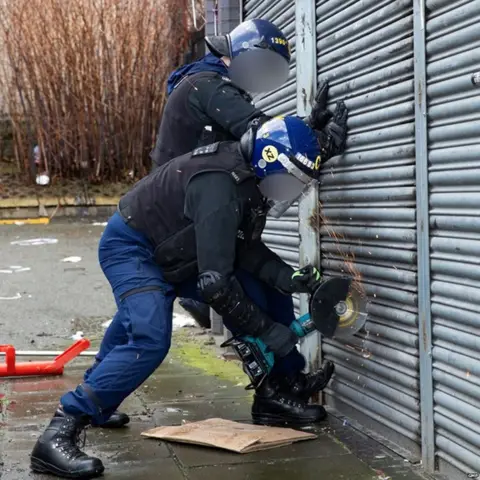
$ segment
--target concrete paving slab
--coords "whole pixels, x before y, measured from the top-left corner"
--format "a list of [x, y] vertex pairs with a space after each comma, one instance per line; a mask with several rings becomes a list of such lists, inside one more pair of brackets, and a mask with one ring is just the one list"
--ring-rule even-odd
[[245, 463], [234, 465], [211, 466], [189, 470], [189, 480], [195, 480], [248, 480], [320, 480], [379, 480], [374, 471], [358, 461], [353, 455], [341, 455], [326, 459], [304, 459], [289, 461], [257, 463]]
[[92, 438], [87, 444], [86, 449], [88, 449], [89, 453], [100, 458], [110, 465], [115, 464], [122, 464], [127, 465], [131, 462], [143, 462], [147, 461], [151, 463], [155, 460], [172, 457], [171, 452], [167, 447], [165, 443], [154, 439], [141, 438], [137, 441], [116, 443], [109, 443], [105, 444], [91, 443]]
[[266, 462], [281, 460], [309, 458], [329, 458], [333, 456], [344, 455], [349, 455], [350, 452], [340, 444], [335, 442], [329, 436], [320, 436], [318, 439], [296, 443], [280, 448], [244, 454], [237, 454], [217, 449], [203, 448], [172, 443], [171, 445], [178, 459], [187, 467], [210, 466], [221, 465], [251, 463]]
[[196, 375], [194, 376], [189, 376], [187, 382], [183, 376], [161, 376], [147, 382], [141, 388], [143, 396], [147, 402], [158, 402], [175, 399], [181, 401], [192, 399], [203, 399], [245, 398], [249, 396], [244, 388], [233, 386], [227, 382], [219, 381], [214, 377]]
[[[101, 478], [111, 480], [128, 480], [132, 479], [151, 480], [156, 480], [163, 478], [170, 480], [184, 480], [185, 477], [173, 459], [168, 458], [164, 458], [149, 462], [135, 462], [112, 464], [108, 464], [108, 469]], [[52, 480], [53, 476], [33, 473], [29, 467], [17, 467], [13, 469], [8, 469], [3, 472], [2, 480], [24, 480], [28, 479], [41, 480]]]
[[60, 376], [44, 377], [18, 378], [13, 382], [11, 382], [11, 394], [31, 394], [37, 392], [50, 392], [53, 396], [55, 392], [60, 393], [64, 392], [76, 387], [81, 380], [83, 375], [84, 369], [79, 371], [75, 369], [73, 365], [69, 364], [64, 374]]
[[88, 440], [89, 444], [94, 445], [114, 444], [126, 442], [136, 442], [146, 440], [141, 434], [143, 431], [156, 427], [152, 419], [144, 421], [131, 421], [127, 427], [119, 429], [113, 429], [93, 428], [88, 430]]
[[173, 459], [168, 458], [150, 462], [138, 464], [137, 463], [128, 465], [120, 464], [108, 468], [102, 478], [109, 480], [130, 480], [134, 479], [145, 480], [158, 480], [162, 479], [169, 480], [184, 480], [186, 478]]
[[154, 421], [157, 426], [172, 425], [179, 425], [186, 421], [197, 421], [209, 418], [226, 418], [236, 421], [251, 421], [251, 406], [249, 401], [244, 399], [216, 399], [214, 400], [193, 401], [181, 402], [165, 402], [158, 404], [151, 404], [149, 407], [153, 414]]

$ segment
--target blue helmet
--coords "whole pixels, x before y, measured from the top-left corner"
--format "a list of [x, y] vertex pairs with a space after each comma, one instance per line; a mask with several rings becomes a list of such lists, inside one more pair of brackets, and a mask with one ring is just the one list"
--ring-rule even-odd
[[300, 118], [293, 116], [275, 117], [264, 123], [257, 131], [251, 155], [251, 163], [259, 182], [259, 187], [264, 197], [266, 197], [271, 205], [270, 214], [276, 217], [280, 216], [296, 201], [305, 193], [318, 176], [321, 164], [321, 152], [317, 137], [312, 129]]
[[208, 47], [213, 54], [218, 57], [226, 57], [230, 58], [229, 73], [233, 81], [241, 87], [252, 93], [257, 93], [270, 91], [281, 86], [288, 78], [291, 55], [290, 46], [287, 39], [280, 29], [267, 20], [255, 19], [243, 22], [228, 34], [224, 35], [204, 38]]

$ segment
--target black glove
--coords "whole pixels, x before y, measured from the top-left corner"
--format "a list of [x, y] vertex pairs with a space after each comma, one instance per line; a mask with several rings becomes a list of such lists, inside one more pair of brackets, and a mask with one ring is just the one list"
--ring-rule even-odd
[[317, 136], [319, 145], [321, 150], [321, 163], [324, 163], [334, 156], [342, 154], [344, 152], [347, 135], [347, 125], [348, 111], [344, 101], [337, 102], [335, 110], [333, 113], [327, 110], [327, 100], [329, 88], [328, 82], [325, 82], [320, 85], [315, 98], [315, 103], [309, 116], [305, 120], [306, 124], [312, 128]]
[[313, 292], [321, 281], [321, 276], [319, 271], [312, 265], [308, 265], [296, 271], [287, 266], [280, 271], [279, 272], [276, 278], [275, 287], [283, 293], [289, 295], [296, 293], [313, 293]]
[[331, 138], [333, 146], [332, 150], [333, 156], [341, 154], [344, 152], [347, 135], [347, 125], [348, 111], [345, 102], [341, 101], [337, 103], [336, 108], [334, 112], [333, 117], [327, 124], [324, 130]]
[[315, 99], [315, 103], [312, 108], [310, 115], [304, 121], [314, 130], [323, 130], [327, 124], [331, 119], [334, 115], [326, 108], [327, 104], [327, 101], [329, 86], [328, 82], [324, 82], [319, 88], [316, 95]]
[[332, 118], [327, 124], [324, 129], [315, 131], [321, 151], [321, 162], [322, 164], [329, 160], [331, 157], [342, 154], [344, 152], [347, 135], [347, 125], [348, 111], [344, 101], [338, 102]]
[[313, 292], [321, 282], [321, 275], [317, 268], [311, 265], [307, 265], [301, 269], [294, 272], [292, 276], [292, 283], [293, 293], [313, 293]]
[[280, 323], [273, 323], [266, 331], [259, 336], [259, 337], [274, 354], [280, 357], [284, 357], [295, 347], [298, 341], [298, 337], [291, 329]]

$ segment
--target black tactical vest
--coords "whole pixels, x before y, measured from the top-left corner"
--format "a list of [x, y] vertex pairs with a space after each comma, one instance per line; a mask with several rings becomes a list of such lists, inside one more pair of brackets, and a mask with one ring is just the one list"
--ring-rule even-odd
[[198, 273], [197, 267], [196, 242], [193, 222], [184, 216], [185, 195], [188, 184], [196, 174], [208, 172], [227, 172], [239, 190], [239, 197], [245, 199], [245, 214], [238, 231], [237, 242], [241, 245], [260, 238], [264, 228], [268, 209], [257, 187], [256, 179], [252, 169], [245, 161], [240, 151], [238, 142], [221, 142], [198, 148], [193, 152], [176, 158], [154, 171], [135, 185], [133, 189], [121, 198], [118, 209], [129, 226], [145, 234], [155, 247], [155, 259], [161, 268], [166, 280], [172, 283], [178, 283]]
[[212, 131], [205, 130], [205, 123], [193, 117], [189, 103], [190, 92], [195, 87], [194, 83], [195, 79], [214, 77], [220, 75], [215, 72], [201, 72], [182, 79], [172, 92], [165, 106], [155, 145], [151, 155], [155, 167], [161, 166], [170, 160], [193, 150], [198, 147], [221, 141], [227, 141], [236, 140], [231, 134], [215, 124], [211, 125]]

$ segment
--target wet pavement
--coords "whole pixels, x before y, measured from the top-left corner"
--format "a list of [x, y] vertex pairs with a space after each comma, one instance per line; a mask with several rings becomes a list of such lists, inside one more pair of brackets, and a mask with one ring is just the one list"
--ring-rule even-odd
[[[356, 434], [333, 418], [316, 428], [318, 439], [275, 449], [242, 455], [206, 448], [167, 443], [141, 437], [141, 432], [157, 426], [169, 425], [215, 417], [248, 422], [250, 417], [251, 394], [244, 389], [245, 377], [235, 362], [226, 362], [219, 358], [207, 335], [197, 329], [180, 329], [175, 335], [172, 350], [166, 361], [149, 380], [124, 402], [122, 408], [132, 419], [128, 428], [117, 430], [89, 429], [85, 451], [103, 459], [106, 469], [104, 478], [118, 479], [137, 478], [147, 480], [160, 478], [202, 480], [280, 479], [313, 480], [381, 480], [394, 479], [415, 480], [419, 478], [399, 457], [363, 436]], [[97, 345], [104, 329], [102, 325], [116, 312], [110, 289], [97, 264], [97, 244], [103, 228], [92, 224], [91, 220], [83, 224], [66, 223], [32, 227], [0, 227], [0, 245], [3, 253], [0, 268], [0, 343], [11, 343], [20, 349], [60, 349], [71, 343], [71, 335], [80, 330]], [[67, 365], [64, 376], [0, 380], [0, 476], [1, 480], [47, 479], [52, 477], [30, 473], [29, 456], [36, 439], [49, 421], [61, 394], [77, 385], [92, 359], [82, 357]], [[50, 237], [58, 242], [30, 245], [10, 242]], [[61, 261], [73, 256], [82, 258], [76, 263]], [[355, 445], [362, 445], [358, 453]]]
[[[250, 396], [243, 388], [184, 365], [173, 351], [173, 357], [151, 377], [139, 391], [124, 402], [122, 409], [132, 416], [130, 427], [120, 430], [89, 429], [87, 438], [86, 451], [101, 458], [106, 466], [105, 478], [119, 479], [134, 478], [151, 479], [159, 477], [173, 479], [211, 479], [228, 477], [232, 480], [240, 479], [287, 478], [335, 480], [339, 479], [368, 480], [379, 478], [376, 473], [360, 461], [341, 444], [320, 429], [318, 439], [276, 449], [243, 455], [199, 447], [178, 445], [140, 437], [141, 432], [156, 426], [177, 424], [214, 417], [220, 417], [240, 421], [249, 421]], [[1, 445], [3, 468], [2, 480], [44, 479], [49, 477], [29, 473], [29, 454], [36, 438], [48, 422], [60, 395], [77, 384], [88, 361], [81, 359], [70, 366], [62, 377], [10, 380], [4, 389], [6, 410], [3, 420]]]

